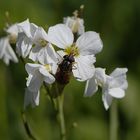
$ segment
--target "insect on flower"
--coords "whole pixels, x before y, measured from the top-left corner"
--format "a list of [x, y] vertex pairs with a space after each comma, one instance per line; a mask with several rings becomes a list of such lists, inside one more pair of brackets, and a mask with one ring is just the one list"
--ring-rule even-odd
[[58, 65], [58, 69], [55, 76], [57, 82], [61, 84], [65, 84], [69, 83], [70, 77], [72, 75], [72, 71], [73, 65], [75, 62], [74, 56], [72, 53], [68, 55], [64, 55], [63, 57], [63, 61]]

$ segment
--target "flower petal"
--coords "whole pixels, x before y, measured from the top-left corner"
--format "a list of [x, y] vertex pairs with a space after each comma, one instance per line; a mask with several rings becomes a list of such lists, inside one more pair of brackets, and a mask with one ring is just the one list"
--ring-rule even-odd
[[[41, 86], [43, 82], [43, 77], [38, 70], [36, 70], [33, 75], [31, 79], [29, 79], [30, 81], [28, 88], [30, 91], [35, 92], [39, 91]], [[30, 78], [30, 77], [29, 76], [29, 78]]]
[[42, 27], [38, 27], [35, 32], [34, 34], [33, 41], [35, 44], [40, 45], [39, 39], [40, 41], [40, 39], [48, 41], [48, 36], [44, 29]]
[[44, 76], [43, 79], [45, 80], [42, 80], [49, 84], [52, 84], [55, 80], [54, 76], [53, 76], [48, 72], [44, 66], [39, 69], [40, 73]]
[[108, 94], [112, 96], [112, 97], [119, 98], [123, 98], [125, 95], [124, 89], [123, 91], [121, 88], [113, 88], [108, 90]]
[[61, 50], [59, 51], [57, 51], [57, 58], [59, 62], [60, 64], [62, 60], [63, 62], [63, 56], [67, 54], [63, 51]]
[[89, 55], [99, 53], [102, 49], [103, 45], [99, 35], [98, 33], [92, 31], [88, 31], [88, 32], [83, 33], [78, 39], [76, 42], [76, 45], [79, 49], [81, 55]]
[[103, 94], [102, 97], [102, 99], [105, 109], [108, 110], [110, 105], [111, 105], [112, 101], [112, 96], [108, 94]]
[[38, 59], [41, 64], [46, 64], [57, 63], [58, 60], [57, 59], [56, 53], [54, 49], [50, 43], [48, 44], [47, 45], [47, 46], [41, 49], [38, 54]]
[[39, 69], [39, 67], [42, 67], [40, 66], [42, 65], [38, 64], [27, 63], [25, 66], [25, 68], [28, 74], [32, 74], [32, 76], [35, 72], [35, 71]]
[[74, 78], [75, 77], [78, 79], [76, 80], [83, 81], [84, 81], [93, 77], [95, 70], [93, 63], [95, 62], [95, 57], [91, 55], [84, 56], [80, 55], [81, 56], [75, 57], [75, 64], [76, 62], [75, 67], [77, 68], [73, 69]]
[[84, 33], [85, 31], [84, 20], [79, 18], [78, 20], [79, 22], [78, 34], [80, 35]]
[[127, 89], [128, 85], [128, 83], [126, 79], [126, 72], [129, 70], [126, 68], [116, 68], [110, 75], [112, 78], [113, 76], [113, 83], [111, 84], [115, 84], [112, 86], [117, 87], [124, 89], [124, 90]]
[[39, 61], [38, 60], [38, 55], [39, 51], [43, 48], [41, 47], [36, 45], [36, 46], [32, 48], [30, 54], [29, 53], [29, 58], [35, 62]]
[[11, 60], [16, 63], [18, 63], [18, 59], [14, 51], [10, 45], [9, 43], [6, 49], [6, 57], [7, 57]]
[[18, 62], [18, 59], [14, 51], [10, 45], [9, 42], [9, 38], [7, 37], [3, 37], [5, 38], [0, 39], [0, 58], [3, 58], [4, 62], [8, 65], [10, 60], [11, 60], [16, 63]]
[[39, 104], [39, 97], [40, 95], [39, 91], [35, 92], [30, 91], [27, 87], [25, 90], [24, 104], [24, 109], [29, 105], [30, 105], [31, 103], [32, 107], [38, 106]]
[[18, 29], [17, 24], [14, 24], [10, 26], [6, 31], [7, 33], [16, 35], [17, 37], [18, 33]]
[[19, 33], [18, 36], [16, 46], [16, 51], [18, 54], [18, 55], [23, 57], [23, 58], [27, 57], [28, 53], [29, 54], [32, 47], [32, 41], [23, 33]]
[[50, 27], [48, 31], [48, 34], [50, 42], [60, 48], [66, 49], [65, 48], [72, 45], [74, 37], [73, 36], [72, 32], [66, 25], [62, 24], [57, 24], [57, 25]]
[[86, 97], [90, 97], [95, 94], [98, 89], [98, 87], [96, 79], [93, 77], [91, 79], [87, 80], [85, 88], [84, 96]]
[[96, 68], [95, 71], [95, 75], [94, 76], [97, 81], [98, 85], [102, 86], [103, 85], [105, 84], [106, 80], [105, 69], [101, 68]]
[[26, 20], [18, 24], [17, 25], [20, 31], [22, 30], [26, 35], [26, 36], [30, 38], [31, 36], [32, 38], [30, 30], [30, 24], [29, 19]]
[[5, 38], [1, 38], [0, 41], [0, 59], [4, 56], [5, 50], [8, 43], [9, 42], [7, 37], [3, 37]]
[[63, 23], [71, 29], [73, 33], [78, 33], [78, 35], [80, 35], [84, 33], [84, 23], [83, 19], [79, 18], [75, 18], [74, 16], [72, 17], [66, 17], [63, 19]]
[[42, 64], [45, 65], [46, 64], [57, 63], [58, 59], [57, 61], [57, 56], [55, 51], [51, 44], [49, 44], [45, 47], [41, 47], [36, 45], [37, 46], [33, 47], [30, 53], [29, 58], [36, 62], [38, 61]]

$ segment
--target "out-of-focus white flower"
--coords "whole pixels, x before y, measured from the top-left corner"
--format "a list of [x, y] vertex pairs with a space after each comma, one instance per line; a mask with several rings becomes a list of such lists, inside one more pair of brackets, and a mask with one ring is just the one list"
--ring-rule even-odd
[[39, 105], [39, 97], [40, 91], [39, 91], [41, 86], [43, 83], [44, 82], [48, 84], [52, 84], [55, 80], [54, 76], [50, 73], [55, 73], [57, 68], [56, 65], [52, 65], [52, 66], [48, 64], [46, 65], [37, 64], [27, 63], [25, 66], [27, 72], [29, 76], [28, 77], [26, 85], [27, 87], [25, 94], [24, 107], [28, 106], [30, 103], [32, 106]]
[[98, 33], [91, 31], [83, 33], [77, 40], [75, 44], [74, 41], [74, 37], [72, 31], [66, 25], [62, 24], [58, 24], [54, 26], [49, 28], [48, 33], [50, 40], [50, 42], [60, 48], [64, 49], [64, 51], [58, 51], [59, 54], [63, 56], [67, 54], [67, 55], [71, 54], [74, 56], [75, 60], [75, 66], [76, 68], [72, 70], [75, 77], [80, 81], [84, 81], [92, 77], [94, 74], [95, 69], [93, 63], [96, 61], [94, 55], [102, 50], [103, 45]]
[[18, 59], [15, 53], [10, 44], [11, 43], [15, 43], [16, 41], [17, 36], [18, 32], [17, 26], [18, 25], [15, 24], [11, 25], [8, 29], [4, 30], [9, 34], [7, 36], [0, 39], [0, 58], [1, 60], [2, 58], [6, 65], [9, 65], [10, 60], [16, 63], [18, 62]]
[[38, 26], [37, 26], [34, 24], [29, 22], [28, 18], [27, 20], [18, 24], [17, 24], [19, 32], [18, 35], [16, 46], [16, 51], [18, 54], [18, 55], [23, 57], [23, 58], [27, 57], [30, 52], [31, 49], [33, 44], [33, 39], [36, 29], [37, 31]]
[[105, 109], [107, 110], [111, 104], [112, 102], [113, 97], [116, 98], [123, 98], [125, 95], [125, 90], [127, 89], [128, 85], [126, 78], [126, 72], [129, 70], [126, 68], [116, 68], [110, 75], [106, 75], [105, 73], [105, 69], [100, 68], [96, 68], [95, 73], [95, 74], [91, 79], [87, 81], [85, 89], [85, 96], [91, 96], [97, 91], [98, 87], [98, 85], [102, 87], [102, 94], [103, 92], [102, 98], [104, 105]]
[[73, 33], [78, 33], [78, 35], [80, 35], [84, 33], [85, 32], [84, 21], [84, 20], [78, 17], [74, 16], [70, 17], [64, 17], [63, 22], [63, 23], [71, 29]]
[[10, 60], [11, 60], [16, 63], [18, 62], [18, 59], [16, 55], [9, 42], [9, 37], [3, 37], [5, 38], [1, 38], [0, 41], [0, 58], [1, 60], [2, 58], [6, 65], [9, 65]]
[[[10, 36], [11, 37], [16, 39], [18, 35], [18, 29], [17, 24], [15, 24], [11, 25], [8, 29], [5, 30]], [[14, 43], [15, 43], [15, 42], [14, 41]]]

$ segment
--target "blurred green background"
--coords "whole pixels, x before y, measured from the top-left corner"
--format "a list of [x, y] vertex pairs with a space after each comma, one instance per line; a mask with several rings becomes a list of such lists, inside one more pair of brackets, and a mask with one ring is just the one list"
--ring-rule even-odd
[[[140, 140], [140, 113], [139, 109], [140, 103], [140, 49], [140, 35], [139, 37], [140, 29], [140, 0], [63, 0], [23, 0], [25, 1], [17, 0], [0, 0], [0, 28], [1, 32], [5, 24], [5, 11], [9, 11], [12, 22], [20, 22], [28, 18], [33, 22], [40, 26], [47, 27], [62, 22], [63, 17], [67, 16], [71, 16], [73, 11], [78, 8], [81, 4], [85, 4], [84, 17], [86, 30], [92, 30], [100, 33], [104, 46], [103, 51], [97, 55], [96, 67], [100, 67], [107, 68], [108, 75], [115, 67], [126, 67], [130, 70], [127, 72], [129, 85], [125, 98], [117, 101], [118, 103], [119, 133], [119, 140]], [[72, 80], [65, 90], [65, 102], [64, 106], [67, 129], [68, 140], [109, 140], [109, 110], [105, 112], [101, 98], [101, 90], [91, 98], [84, 98], [83, 95], [84, 87], [85, 83], [80, 83], [73, 79]], [[11, 63], [8, 67], [0, 60], [0, 140], [27, 140], [28, 138], [23, 125], [21, 116], [21, 112], [23, 105], [25, 82], [25, 77], [27, 77], [24, 67], [21, 62], [18, 64]], [[27, 113], [27, 117], [34, 134], [42, 140], [59, 140], [59, 128], [55, 118], [52, 106], [44, 91], [41, 95], [40, 103], [39, 107], [33, 108], [28, 108]], [[73, 123], [78, 123], [76, 128], [71, 127]]]

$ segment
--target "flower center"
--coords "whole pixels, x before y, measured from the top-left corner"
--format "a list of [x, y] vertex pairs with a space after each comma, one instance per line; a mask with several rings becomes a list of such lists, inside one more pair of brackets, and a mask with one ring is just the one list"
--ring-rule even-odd
[[46, 64], [45, 67], [48, 72], [51, 72], [52, 70], [50, 65], [48, 64]]
[[70, 46], [65, 49], [64, 52], [68, 54], [68, 55], [73, 54], [74, 56], [78, 56], [79, 55], [79, 51], [78, 47], [74, 44]]
[[41, 46], [44, 47], [49, 43], [47, 41], [43, 39], [39, 39], [38, 41]]
[[9, 36], [9, 40], [11, 44], [15, 44], [17, 39], [17, 35], [15, 34], [10, 34]]

